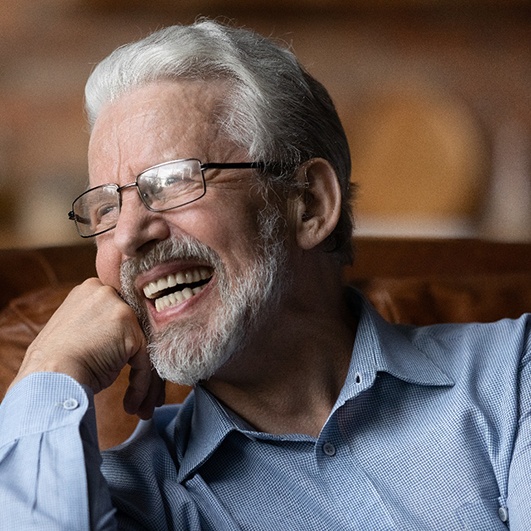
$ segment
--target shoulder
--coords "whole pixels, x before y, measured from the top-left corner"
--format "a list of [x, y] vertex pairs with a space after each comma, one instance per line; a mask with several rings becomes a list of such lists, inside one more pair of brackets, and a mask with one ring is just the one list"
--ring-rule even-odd
[[531, 356], [531, 314], [525, 314], [517, 319], [505, 319], [491, 323], [444, 324], [421, 327], [398, 326], [399, 330], [406, 335], [413, 345], [427, 356], [452, 378], [458, 380], [462, 377], [470, 377], [479, 383], [487, 385], [496, 381], [516, 380], [523, 366], [527, 364]]
[[419, 346], [423, 345], [430, 346], [436, 350], [450, 348], [464, 354], [470, 352], [477, 353], [478, 348], [485, 352], [491, 352], [496, 356], [506, 357], [512, 353], [521, 356], [529, 346], [531, 334], [531, 314], [525, 314], [517, 319], [503, 319], [499, 321], [490, 323], [473, 323], [443, 324], [418, 327], [398, 326], [410, 339], [413, 343]]

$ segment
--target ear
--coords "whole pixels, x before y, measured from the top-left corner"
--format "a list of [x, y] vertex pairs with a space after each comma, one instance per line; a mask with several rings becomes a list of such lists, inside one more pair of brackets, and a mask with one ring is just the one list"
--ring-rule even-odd
[[324, 159], [315, 158], [301, 165], [295, 177], [305, 189], [295, 200], [295, 226], [297, 242], [300, 248], [307, 250], [313, 249], [325, 241], [337, 225], [341, 210], [341, 191], [339, 182], [336, 174], [330, 163]]

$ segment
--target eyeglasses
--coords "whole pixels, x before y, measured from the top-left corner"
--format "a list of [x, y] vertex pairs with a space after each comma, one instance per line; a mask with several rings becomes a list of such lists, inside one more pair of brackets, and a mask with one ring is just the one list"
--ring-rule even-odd
[[141, 200], [148, 210], [155, 212], [161, 212], [177, 208], [196, 201], [206, 194], [206, 182], [204, 172], [209, 169], [264, 169], [264, 163], [258, 162], [223, 163], [202, 163], [197, 159], [182, 159], [162, 163], [149, 168], [138, 175], [134, 182], [120, 186], [116, 184], [106, 184], [87, 190], [73, 201], [71, 210], [68, 215], [70, 220], [74, 221], [79, 235], [84, 238], [92, 237], [114, 229], [117, 224], [122, 202], [122, 190], [129, 188], [136, 187]]

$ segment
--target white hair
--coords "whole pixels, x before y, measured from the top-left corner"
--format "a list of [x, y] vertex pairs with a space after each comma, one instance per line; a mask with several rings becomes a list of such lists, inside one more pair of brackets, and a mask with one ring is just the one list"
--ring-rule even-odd
[[315, 157], [322, 157], [330, 162], [337, 174], [342, 190], [342, 212], [340, 220], [332, 236], [333, 248], [345, 263], [352, 260], [351, 236], [352, 229], [350, 173], [351, 169], [350, 154], [346, 136], [332, 101], [325, 88], [304, 69], [290, 50], [249, 30], [227, 26], [210, 20], [201, 20], [191, 25], [176, 25], [155, 32], [140, 41], [122, 46], [97, 65], [87, 83], [85, 91], [86, 108], [89, 124], [93, 125], [103, 106], [139, 86], [160, 80], [183, 79], [214, 83], [221, 80], [228, 87], [224, 113], [217, 117], [222, 131], [237, 144], [246, 149], [250, 158], [272, 164], [266, 170], [271, 181], [288, 182], [301, 163]]

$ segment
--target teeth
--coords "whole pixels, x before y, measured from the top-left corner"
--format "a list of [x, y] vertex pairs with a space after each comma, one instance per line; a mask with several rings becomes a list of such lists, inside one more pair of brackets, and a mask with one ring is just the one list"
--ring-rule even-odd
[[196, 295], [202, 291], [205, 286], [199, 286], [193, 289], [188, 287], [181, 291], [174, 292], [167, 295], [163, 297], [155, 299], [155, 306], [157, 311], [159, 312], [167, 308], [180, 303], [191, 298], [192, 296]]
[[150, 299], [156, 299], [155, 304], [157, 312], [188, 299], [202, 290], [204, 286], [200, 286], [193, 289], [186, 287], [180, 291], [175, 292], [162, 297], [157, 298], [156, 295], [166, 289], [182, 285], [189, 284], [210, 278], [212, 274], [210, 269], [206, 267], [199, 267], [169, 275], [147, 284], [143, 289], [144, 295]]
[[201, 267], [170, 275], [149, 283], [143, 289], [144, 295], [148, 298], [154, 298], [155, 294], [163, 290], [183, 284], [187, 284], [204, 280], [210, 277], [211, 273], [209, 269], [205, 267]]

